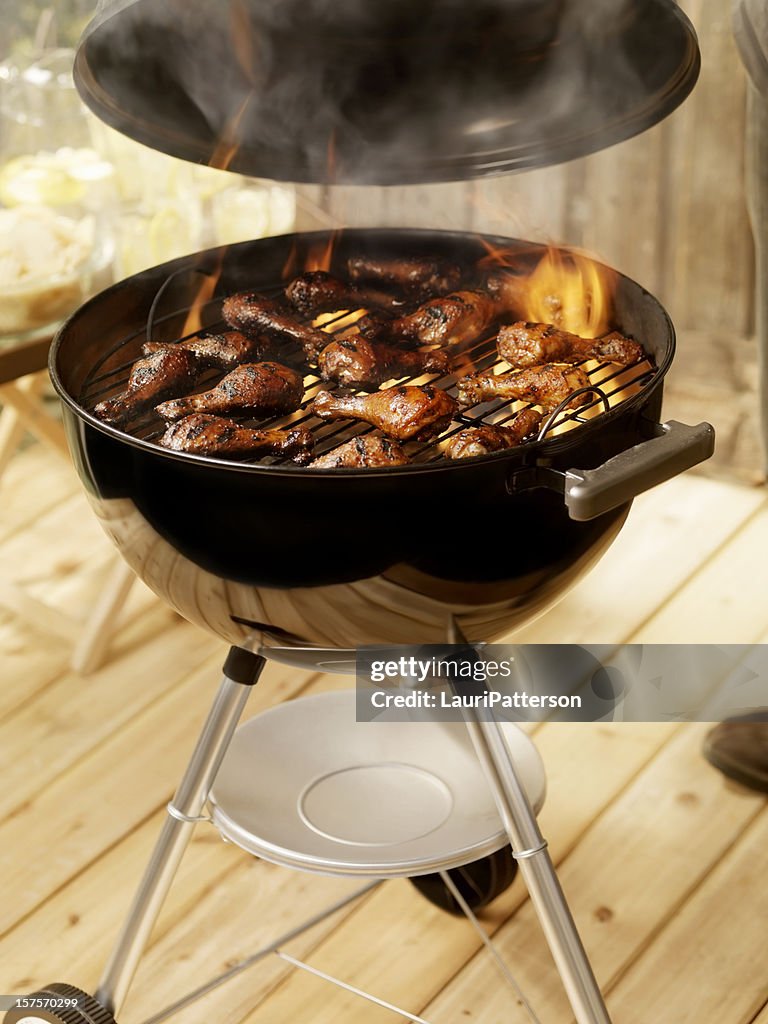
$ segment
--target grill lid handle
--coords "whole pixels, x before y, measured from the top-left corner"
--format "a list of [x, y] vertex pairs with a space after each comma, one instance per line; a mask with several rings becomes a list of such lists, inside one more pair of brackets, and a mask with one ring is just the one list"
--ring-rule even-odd
[[713, 454], [715, 434], [713, 426], [705, 422], [692, 426], [675, 421], [654, 425], [655, 436], [615, 456], [596, 468], [586, 470], [574, 469], [566, 471], [564, 485], [564, 497], [571, 518], [578, 521], [591, 520], [630, 501], [639, 494], [706, 460]]

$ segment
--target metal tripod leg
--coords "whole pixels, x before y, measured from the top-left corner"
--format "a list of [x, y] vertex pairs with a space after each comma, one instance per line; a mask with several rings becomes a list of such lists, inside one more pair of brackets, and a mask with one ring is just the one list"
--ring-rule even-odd
[[264, 658], [241, 648], [232, 648], [224, 665], [224, 677], [174, 799], [168, 806], [168, 815], [124, 925], [96, 993], [96, 999], [113, 1014], [119, 1012], [142, 954], [191, 836], [195, 823], [200, 820], [212, 785], [240, 718], [252, 686], [256, 683], [266, 662]]
[[[471, 739], [494, 798], [532, 902], [570, 1002], [577, 1024], [612, 1024], [609, 1015], [547, 849], [534, 812], [518, 776], [500, 726], [493, 716], [492, 710], [463, 708], [462, 712]], [[467, 644], [457, 624], [453, 621], [448, 636], [453, 643]]]
[[465, 719], [470, 736], [494, 797], [532, 901], [569, 999], [577, 1024], [612, 1024], [605, 1004], [558, 879], [535, 815], [517, 775], [499, 724], [489, 716], [478, 715], [473, 709], [464, 709]]

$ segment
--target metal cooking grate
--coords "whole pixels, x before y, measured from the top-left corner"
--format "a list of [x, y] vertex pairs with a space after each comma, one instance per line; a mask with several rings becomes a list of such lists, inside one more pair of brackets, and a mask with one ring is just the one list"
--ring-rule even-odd
[[[588, 374], [592, 396], [588, 403], [576, 409], [568, 409], [570, 396], [551, 414], [544, 418], [538, 440], [573, 429], [641, 391], [657, 370], [647, 358], [628, 367], [589, 359], [578, 365]], [[97, 403], [124, 390], [134, 361], [140, 357], [140, 344], [146, 335], [160, 341], [158, 327], [175, 325], [184, 320], [188, 310], [177, 310], [167, 316], [154, 318], [151, 312], [149, 326], [124, 337], [108, 349], [91, 368], [83, 383], [78, 400], [85, 410], [92, 411]], [[245, 426], [279, 428], [301, 426], [312, 431], [315, 439], [315, 456], [320, 455], [354, 437], [374, 432], [375, 427], [353, 421], [323, 421], [313, 415], [308, 408], [320, 390], [346, 391], [319, 378], [316, 373], [308, 372], [304, 375], [305, 397], [301, 407], [292, 414], [259, 420], [234, 416]], [[460, 412], [450, 426], [439, 438], [426, 442], [412, 441], [402, 445], [411, 462], [428, 463], [444, 458], [445, 443], [462, 428], [482, 423], [503, 425], [511, 421], [520, 410], [532, 407], [530, 403], [511, 400], [496, 400], [475, 405]], [[455, 396], [458, 377], [470, 372], [482, 371], [505, 372], [512, 368], [497, 355], [494, 331], [457, 353], [454, 363], [455, 373], [399, 377], [381, 384], [381, 390], [397, 384], [433, 383]], [[136, 418], [123, 432], [156, 445], [165, 431], [165, 422], [151, 411]], [[312, 322], [330, 335], [341, 337], [366, 310], [323, 315]], [[227, 329], [221, 315], [221, 297], [204, 304], [200, 311], [207, 332]], [[203, 391], [213, 386], [224, 374], [219, 370], [212, 370], [201, 378], [195, 390]], [[237, 458], [238, 463], [290, 464], [290, 460], [282, 457]], [[300, 358], [301, 349], [289, 341], [285, 346], [286, 358]], [[196, 336], [199, 330], [181, 337], [162, 339], [164, 343], [171, 344]], [[276, 297], [283, 290], [281, 286], [262, 293]], [[121, 352], [127, 353], [133, 352], [131, 359], [121, 360]], [[212, 461], [231, 461], [214, 457]]]

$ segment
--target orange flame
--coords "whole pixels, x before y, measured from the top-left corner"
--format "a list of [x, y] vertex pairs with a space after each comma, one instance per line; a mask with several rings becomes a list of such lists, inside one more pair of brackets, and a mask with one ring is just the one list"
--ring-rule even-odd
[[609, 330], [612, 311], [612, 299], [617, 278], [614, 272], [578, 251], [550, 246], [531, 270], [532, 251], [524, 248], [499, 248], [483, 240], [487, 253], [477, 264], [482, 269], [499, 268], [498, 273], [489, 276], [494, 292], [506, 308], [517, 317], [534, 322], [550, 323], [585, 338], [597, 337]]
[[525, 318], [530, 321], [550, 323], [585, 338], [598, 337], [609, 329], [612, 310], [612, 297], [615, 286], [615, 273], [585, 255], [571, 250], [563, 250], [550, 247], [528, 278], [522, 296]]
[[310, 243], [305, 249], [294, 242], [282, 270], [282, 280], [291, 280], [303, 272], [310, 271], [322, 271], [329, 272], [332, 265], [334, 252], [338, 241], [341, 235], [341, 230], [335, 229], [329, 234], [327, 241], [319, 241]]
[[222, 253], [219, 257], [217, 265], [211, 273], [204, 276], [186, 315], [180, 337], [186, 337], [200, 332], [204, 328], [203, 313], [206, 306], [212, 299], [221, 274], [224, 257]]
[[305, 262], [305, 269], [308, 271], [322, 271], [329, 272], [332, 264], [333, 255], [337, 241], [340, 235], [339, 231], [334, 230], [330, 234], [326, 243], [319, 242], [310, 246]]

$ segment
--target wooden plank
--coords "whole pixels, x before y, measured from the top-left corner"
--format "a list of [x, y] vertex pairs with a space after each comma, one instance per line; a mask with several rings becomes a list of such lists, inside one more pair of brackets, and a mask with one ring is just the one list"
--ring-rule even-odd
[[[46, 899], [36, 910], [0, 939], [0, 982], [4, 992], [20, 994], [57, 978], [92, 990], [95, 986], [161, 828], [164, 812], [158, 811], [106, 852], [84, 871], [57, 891], [51, 891]], [[155, 932], [156, 939], [175, 923], [186, 916], [206, 889], [214, 884], [219, 875], [233, 868], [233, 851], [213, 839], [209, 830], [197, 829], [187, 851]], [[53, 836], [46, 847], [55, 854]], [[44, 867], [41, 856], [36, 863]], [[76, 798], [72, 793], [71, 808]]]
[[[248, 858], [215, 880], [215, 887], [200, 893], [197, 904], [153, 945], [142, 962], [130, 1000], [131, 1019], [143, 1020], [161, 1007], [172, 1004], [184, 993], [230, 967], [350, 893], [362, 888], [367, 881], [326, 877], [291, 871]], [[289, 971], [283, 962], [271, 956], [181, 1012], [185, 1024], [208, 1024], [211, 1020], [234, 1021], [242, 1019]], [[306, 957], [349, 916], [360, 911], [361, 902], [356, 903], [282, 948], [300, 958]]]
[[[314, 952], [311, 964], [414, 1011], [429, 1001], [478, 950], [478, 940], [464, 920], [445, 915], [415, 894], [411, 886], [402, 881], [391, 881]], [[541, 816], [543, 833], [548, 837], [553, 856], [557, 862], [572, 848], [592, 820], [601, 813], [673, 734], [668, 725], [545, 725], [536, 737], [548, 771], [549, 795]], [[383, 1011], [364, 1006], [358, 999], [334, 992], [317, 980], [294, 973], [262, 1004], [244, 1019], [249, 1023], [298, 1019], [339, 1024], [364, 1019], [371, 1022], [388, 1020]], [[525, 899], [525, 889], [519, 881], [482, 916], [487, 926], [495, 931]], [[435, 1020], [456, 1020], [459, 1014], [435, 1014]], [[611, 763], [611, 772], [603, 770], [606, 763]], [[494, 1015], [487, 1020], [505, 1019]]]
[[668, 226], [667, 200], [662, 172], [665, 160], [664, 139], [661, 128], [657, 127], [631, 140], [589, 156], [582, 161], [584, 169], [583, 184], [579, 195], [572, 197], [571, 206], [579, 213], [577, 222], [572, 214], [568, 240], [597, 255], [600, 259], [636, 280], [653, 293], [661, 292], [663, 283], [660, 249]]
[[745, 76], [732, 35], [728, 7], [719, 0], [687, 0], [681, 5], [697, 27], [702, 55], [702, 75], [691, 97], [663, 126], [668, 171], [663, 185], [668, 215], [661, 265], [662, 274], [660, 295], [677, 325], [684, 328], [723, 329], [732, 337], [751, 334], [754, 302], [754, 258], [744, 194]]
[[35, 519], [79, 492], [75, 470], [37, 442], [18, 452], [5, 469], [0, 482], [0, 543], [19, 529], [29, 529]]
[[[127, 1007], [132, 1021], [144, 1018], [243, 955], [350, 891], [350, 881], [294, 874], [256, 860], [220, 842], [210, 830], [198, 829], [186, 854], [153, 935], [153, 943], [140, 967]], [[36, 912], [0, 940], [0, 981], [5, 992], [26, 993], [57, 978], [93, 991], [161, 826], [162, 817], [159, 812], [63, 889], [51, 896]], [[240, 998], [247, 1006], [255, 987], [269, 989], [271, 975], [269, 963], [244, 974], [239, 993], [232, 984], [200, 1004], [201, 1012], [213, 1007], [233, 1007]], [[340, 921], [338, 915], [289, 948], [303, 956]], [[229, 914], [240, 914], [240, 930], [232, 936], [222, 931]], [[173, 972], [155, 976], [166, 957]], [[41, 944], [40, 935], [58, 938]], [[217, 1019], [234, 1019], [228, 1010]]]
[[[72, 649], [70, 644], [53, 642], [34, 625], [15, 616], [0, 623], [0, 648], [3, 652], [2, 673], [0, 691], [0, 721], [5, 716], [43, 690], [67, 671]], [[146, 643], [179, 620], [171, 611], [159, 605], [157, 598], [142, 585], [137, 585], [130, 596], [123, 614], [120, 632], [111, 639], [108, 659], [114, 663], [127, 652]], [[57, 600], [66, 600], [67, 591], [76, 595], [75, 605], [88, 607], [97, 597], [104, 580], [99, 568], [86, 563], [79, 573], [71, 573], [69, 578], [58, 585], [54, 593]]]
[[473, 230], [534, 241], [561, 243], [565, 241], [575, 243], [565, 232], [570, 202], [568, 168], [562, 166], [533, 170], [522, 174], [477, 180], [472, 187], [470, 206], [472, 218], [467, 227]]
[[30, 587], [31, 592], [41, 595], [35, 588], [38, 583], [45, 588], [65, 579], [87, 559], [91, 561], [95, 558], [102, 563], [109, 559], [113, 550], [100, 528], [83, 495], [77, 493], [35, 519], [34, 530], [17, 531], [0, 544], [0, 558], [5, 566], [14, 566], [13, 580], [18, 584]]
[[766, 482], [766, 454], [764, 450], [757, 397], [755, 387], [733, 393], [720, 388], [674, 384], [665, 390], [665, 417], [691, 423], [707, 420], [715, 426], [717, 437], [714, 456], [693, 471], [697, 475], [709, 476], [728, 482], [745, 483], [750, 486], [760, 486]]
[[297, 185], [296, 190], [296, 222], [295, 226], [297, 231], [307, 231], [320, 230], [338, 226], [325, 207], [326, 193], [322, 186], [306, 185]]
[[768, 999], [768, 983], [765, 972], [757, 966], [768, 941], [765, 924], [768, 919], [768, 893], [762, 869], [768, 837], [768, 814], [764, 811], [731, 851], [726, 854], [694, 896], [679, 911], [643, 958], [622, 980], [609, 1001], [609, 1008], [623, 1024], [637, 1024], [651, 1020], [661, 1024], [749, 1024]]
[[765, 600], [765, 589], [761, 574], [755, 572], [756, 552], [765, 551], [768, 544], [768, 507], [761, 507], [752, 519], [712, 558], [686, 580], [685, 585], [653, 614], [632, 636], [632, 642], [677, 643], [749, 643], [757, 640], [768, 627], [768, 606]]
[[[45, 788], [49, 783], [122, 728], [158, 698], [158, 693], [169, 689], [201, 665], [223, 660], [225, 645], [179, 619], [169, 620], [162, 616], [169, 626], [136, 646], [126, 655], [84, 680], [74, 672], [65, 673], [4, 719], [0, 725], [0, 775], [4, 783], [0, 796], [0, 817], [5, 817]], [[138, 635], [147, 634], [142, 622]]]
[[302, 185], [299, 201], [303, 211], [301, 221], [309, 227], [383, 227], [392, 226], [467, 229], [469, 216], [467, 209], [471, 186], [460, 182], [422, 186], [384, 187], [356, 186], [330, 186], [323, 189], [308, 190]]
[[[216, 958], [229, 959], [211, 924], [223, 913], [222, 902], [231, 896], [233, 908], [238, 907], [244, 918], [239, 933], [232, 936], [232, 951], [250, 952], [262, 918], [265, 936], [273, 935], [350, 889], [350, 880], [326, 880], [301, 876], [263, 864], [223, 843], [211, 828], [198, 827], [152, 937], [159, 951], [148, 957], [146, 971], [167, 956], [176, 964], [175, 988], [150, 988], [147, 976], [140, 978], [136, 996], [147, 1003], [147, 1014], [158, 1007], [157, 999], [170, 1001], [179, 995], [179, 985], [194, 985], [201, 980], [199, 973], [190, 974], [189, 960], [194, 958], [204, 932], [217, 947]], [[0, 940], [0, 989], [10, 992], [24, 991], [59, 977], [93, 989], [161, 826], [163, 812], [158, 810], [55, 892]], [[254, 711], [313, 682], [317, 676], [278, 666], [270, 666], [253, 696], [250, 710]], [[136, 780], [167, 800], [166, 783], [142, 774], [134, 756], [133, 764], [141, 776]], [[71, 788], [70, 815], [93, 797]], [[40, 934], [66, 936], [66, 941], [40, 944]], [[201, 961], [204, 971], [212, 970], [219, 960]], [[347, 681], [336, 677], [332, 685], [347, 685]], [[313, 942], [325, 932], [321, 929], [310, 937]], [[194, 908], [206, 908], [202, 919]], [[157, 742], [166, 742], [166, 735], [157, 735]], [[216, 673], [209, 669], [208, 685]], [[170, 933], [172, 937], [163, 945], [163, 937]], [[303, 899], [296, 900], [297, 885]], [[189, 931], [191, 944], [183, 944]]]
[[513, 641], [523, 643], [625, 643], [644, 620], [651, 616], [662, 601], [685, 583], [687, 578], [742, 526], [764, 503], [764, 493], [688, 476], [677, 478], [637, 499], [624, 529], [598, 566], [544, 617], [514, 634]]
[[382, 188], [374, 188], [363, 186], [333, 186], [325, 190], [323, 207], [337, 227], [362, 227], [386, 225], [386, 190]]
[[[710, 416], [717, 417], [724, 411], [716, 396], [726, 394], [757, 393], [759, 378], [757, 341], [754, 336], [740, 336], [730, 331], [726, 339], [723, 330], [678, 330], [675, 360], [665, 380], [665, 412], [669, 388], [676, 390], [707, 391], [710, 395], [713, 407]], [[729, 358], [724, 359], [724, 347], [727, 343]]]
[[764, 483], [765, 477], [765, 455], [762, 444], [762, 430], [759, 420], [759, 391], [758, 349], [755, 337], [738, 337], [731, 331], [684, 331], [679, 332], [676, 358], [665, 382], [664, 417], [693, 423], [708, 419], [715, 426], [717, 439], [714, 457], [696, 469], [697, 473], [754, 484]]
[[389, 226], [454, 230], [466, 230], [470, 215], [468, 205], [473, 185], [463, 182], [384, 189], [384, 224]]
[[[50, 892], [61, 886], [149, 816], [171, 796], [212, 698], [220, 654], [167, 693], [162, 693], [154, 703], [56, 779], [8, 819], [0, 823], [0, 867], [8, 890], [17, 892], [13, 904], [0, 905], [0, 931], [5, 931], [41, 903]], [[299, 690], [307, 681], [308, 675], [293, 670], [288, 674], [272, 667], [254, 694], [252, 710], [272, 704]], [[56, 857], [40, 864], [40, 870], [30, 873], [27, 859], [19, 859], [18, 850], [50, 847], [51, 837], [56, 837]], [[72, 804], [71, 794], [87, 794], [87, 799]], [[143, 671], [152, 674], [152, 664], [147, 660]]]
[[[616, 1020], [627, 1024], [652, 1020], [662, 1024], [719, 1024], [746, 1019], [724, 1006], [742, 984], [749, 992], [767, 986], [764, 977], [754, 970], [753, 952], [762, 946], [760, 909], [767, 897], [755, 869], [761, 858], [753, 842], [740, 840], [735, 853], [742, 867], [741, 882], [717, 886], [722, 909], [705, 922], [703, 913], [697, 917], [698, 932], [680, 929], [678, 922], [687, 918], [690, 897], [698, 905], [697, 888], [712, 870], [712, 880], [721, 872], [719, 865], [736, 839], [756, 818], [765, 821], [761, 796], [745, 792], [736, 799], [724, 787], [720, 776], [705, 766], [699, 753], [704, 727], [688, 724], [593, 827], [558, 872], [599, 982], [607, 991], [666, 923], [679, 941], [664, 943], [662, 956], [654, 943], [648, 969], [619, 1003], [612, 1001]], [[529, 902], [498, 935], [500, 950], [543, 1020], [567, 1021], [572, 1018]], [[510, 1009], [510, 993], [495, 976], [485, 957], [479, 956], [422, 1012], [430, 1020], [456, 1020], [467, 1014], [479, 1020], [503, 1020]], [[740, 922], [741, 937], [728, 924], [726, 941], [721, 944], [721, 921], [731, 914]], [[707, 964], [712, 974], [699, 969], [695, 957], [705, 944], [708, 948]], [[727, 976], [737, 957], [743, 961], [737, 978]], [[745, 845], [752, 850], [752, 863], [737, 853]], [[672, 1003], [669, 1007], [653, 992], [662, 990]], [[757, 946], [748, 940], [745, 953], [744, 936], [751, 934]], [[715, 890], [709, 879], [701, 891]], [[749, 877], [757, 884], [745, 888]]]

